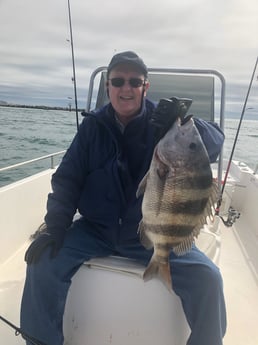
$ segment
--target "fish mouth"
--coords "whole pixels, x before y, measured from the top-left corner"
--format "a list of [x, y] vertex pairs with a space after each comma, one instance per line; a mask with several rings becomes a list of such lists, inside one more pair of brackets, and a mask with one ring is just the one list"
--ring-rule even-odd
[[192, 115], [188, 115], [182, 118], [181, 119], [181, 126], [185, 125], [186, 123], [190, 121], [190, 119], [194, 116]]

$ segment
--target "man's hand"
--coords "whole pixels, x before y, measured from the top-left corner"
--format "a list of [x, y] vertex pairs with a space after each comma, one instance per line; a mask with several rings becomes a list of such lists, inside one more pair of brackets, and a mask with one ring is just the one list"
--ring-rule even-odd
[[25, 254], [25, 261], [26, 261], [28, 265], [37, 263], [39, 260], [42, 254], [47, 247], [51, 246], [51, 250], [50, 257], [53, 258], [56, 256], [61, 247], [62, 247], [65, 235], [65, 231], [60, 231], [50, 232], [49, 233], [47, 229], [46, 231], [39, 233], [31, 244], [27, 250]]

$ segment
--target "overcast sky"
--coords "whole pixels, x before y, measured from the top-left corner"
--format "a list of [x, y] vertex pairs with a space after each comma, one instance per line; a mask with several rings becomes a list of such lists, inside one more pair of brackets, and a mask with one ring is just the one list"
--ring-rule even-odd
[[[223, 74], [227, 82], [227, 107], [240, 111], [244, 100], [258, 53], [258, 0], [183, 0], [177, 1], [169, 0], [149, 1], [129, 0], [70, 0], [71, 6], [76, 70], [79, 104], [83, 106], [86, 102], [87, 89], [90, 74], [95, 68], [108, 64], [113, 54], [125, 50], [135, 50], [149, 67], [198, 68], [216, 69]], [[73, 97], [72, 69], [70, 44], [67, 40], [69, 35], [68, 9], [66, 0], [0, 0], [0, 100], [14, 103], [67, 105], [68, 97]], [[257, 101], [257, 86], [258, 82], [256, 76], [252, 96]]]

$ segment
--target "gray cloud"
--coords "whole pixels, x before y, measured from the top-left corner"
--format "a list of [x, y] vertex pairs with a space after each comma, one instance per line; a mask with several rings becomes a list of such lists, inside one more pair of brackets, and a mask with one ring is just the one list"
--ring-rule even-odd
[[[258, 51], [257, 46], [258, 22], [256, 16], [258, 5], [257, 0], [249, 0], [247, 7], [245, 0], [182, 0], [178, 3], [167, 0], [160, 0], [158, 7], [156, 1], [140, 2], [136, 0], [125, 2], [118, 0], [110, 0], [106, 3], [101, 0], [87, 1], [76, 0], [71, 1], [78, 94], [82, 104], [86, 101], [87, 87], [90, 73], [97, 67], [108, 63], [114, 52], [130, 49], [137, 51], [143, 58], [149, 67], [175, 67], [210, 68], [219, 70], [224, 74], [228, 83], [227, 96], [234, 104], [243, 100], [243, 91], [248, 84]], [[69, 35], [67, 3], [61, 0], [39, 2], [34, 0], [1, 0], [0, 5], [0, 100], [25, 101], [29, 103], [52, 104], [56, 101], [57, 105], [66, 103], [66, 98], [73, 93], [71, 55]]]

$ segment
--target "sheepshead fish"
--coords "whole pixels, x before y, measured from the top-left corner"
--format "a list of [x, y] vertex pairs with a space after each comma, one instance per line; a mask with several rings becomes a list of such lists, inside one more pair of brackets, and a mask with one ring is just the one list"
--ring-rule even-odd
[[169, 262], [169, 254], [172, 249], [176, 255], [182, 255], [191, 249], [193, 243], [203, 225], [207, 222], [207, 217], [212, 217], [212, 207], [216, 200], [218, 192], [217, 184], [213, 181], [211, 168], [207, 152], [192, 118], [188, 117], [183, 120], [179, 118], [155, 147], [149, 171], [138, 186], [137, 197], [144, 193], [142, 205], [142, 219], [139, 225], [140, 238], [142, 243], [147, 249], [154, 248], [154, 253], [144, 273], [143, 279], [146, 281], [157, 275], [162, 280], [169, 290], [173, 287]]

